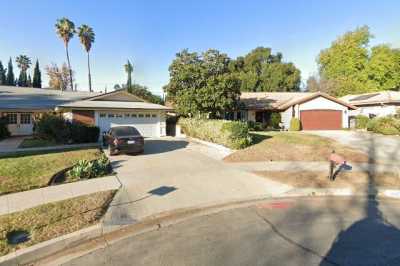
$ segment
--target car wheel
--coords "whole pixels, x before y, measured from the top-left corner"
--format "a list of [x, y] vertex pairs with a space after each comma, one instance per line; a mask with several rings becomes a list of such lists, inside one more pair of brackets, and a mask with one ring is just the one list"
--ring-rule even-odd
[[108, 145], [108, 152], [110, 156], [116, 155], [115, 150], [110, 146], [112, 145]]

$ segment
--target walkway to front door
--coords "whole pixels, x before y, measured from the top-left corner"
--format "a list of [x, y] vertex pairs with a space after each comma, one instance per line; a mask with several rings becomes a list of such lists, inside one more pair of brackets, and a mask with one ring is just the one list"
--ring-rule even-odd
[[22, 136], [20, 137], [11, 137], [0, 141], [0, 153], [5, 152], [15, 151], [21, 143], [26, 137], [22, 137]]

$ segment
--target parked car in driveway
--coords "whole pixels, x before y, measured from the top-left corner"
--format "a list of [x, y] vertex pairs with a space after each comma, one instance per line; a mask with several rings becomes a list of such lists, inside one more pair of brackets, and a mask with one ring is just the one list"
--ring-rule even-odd
[[103, 136], [105, 142], [108, 146], [109, 154], [114, 155], [121, 153], [134, 154], [142, 153], [144, 150], [144, 138], [135, 127], [131, 126], [119, 126], [113, 127]]

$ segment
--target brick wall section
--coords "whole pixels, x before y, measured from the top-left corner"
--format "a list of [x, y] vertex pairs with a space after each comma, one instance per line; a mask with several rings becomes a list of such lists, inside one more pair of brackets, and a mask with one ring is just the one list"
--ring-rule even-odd
[[73, 118], [73, 122], [77, 122], [90, 125], [94, 125], [95, 124], [95, 120], [94, 111], [86, 110], [72, 110]]

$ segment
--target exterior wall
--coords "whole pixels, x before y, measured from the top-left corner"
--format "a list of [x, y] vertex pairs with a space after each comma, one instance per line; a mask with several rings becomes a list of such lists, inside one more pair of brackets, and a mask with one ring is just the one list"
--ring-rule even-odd
[[159, 115], [159, 130], [160, 128], [159, 133], [160, 133], [159, 137], [166, 136], [166, 113], [164, 112], [160, 112]]
[[72, 121], [86, 124], [91, 125], [95, 125], [95, 116], [94, 111], [90, 110], [72, 110]]
[[292, 107], [289, 107], [289, 108], [282, 112], [281, 113], [281, 121], [283, 125], [283, 129], [286, 130], [288, 130], [290, 127], [290, 123], [292, 116]]
[[296, 109], [296, 118], [300, 118], [300, 112], [303, 110], [338, 110], [342, 111], [342, 128], [348, 128], [349, 126], [349, 121], [348, 116], [349, 114], [348, 107], [327, 99], [323, 97], [319, 97], [301, 104]]
[[391, 115], [395, 115], [399, 107], [394, 105], [377, 105], [375, 106], [366, 106], [360, 107], [356, 110], [354, 110], [350, 111], [350, 116], [362, 115], [369, 116], [375, 116], [379, 117]]
[[256, 117], [255, 113], [257, 113], [253, 110], [249, 110], [248, 112], [247, 110], [247, 121], [251, 121], [255, 122], [256, 121]]
[[62, 114], [64, 119], [70, 122], [74, 121], [73, 120], [73, 113], [71, 112], [65, 112]]

